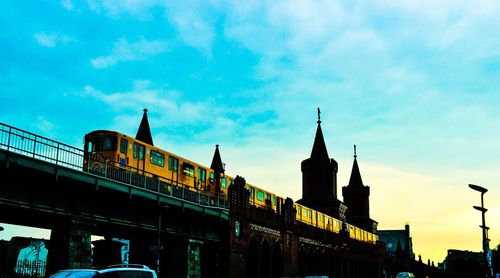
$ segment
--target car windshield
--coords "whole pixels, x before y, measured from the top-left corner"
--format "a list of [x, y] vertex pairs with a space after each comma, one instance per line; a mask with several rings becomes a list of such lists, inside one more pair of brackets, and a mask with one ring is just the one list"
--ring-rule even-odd
[[93, 277], [98, 273], [94, 270], [83, 270], [73, 271], [70, 270], [66, 271], [61, 271], [51, 276], [50, 278], [89, 278]]

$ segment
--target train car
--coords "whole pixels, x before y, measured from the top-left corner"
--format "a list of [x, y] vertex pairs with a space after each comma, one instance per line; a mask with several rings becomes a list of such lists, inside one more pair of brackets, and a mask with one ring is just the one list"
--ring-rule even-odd
[[[86, 134], [84, 140], [84, 171], [102, 172], [111, 167], [146, 175], [147, 177], [157, 178], [161, 177], [167, 180], [172, 184], [177, 186], [187, 188], [194, 191], [201, 190], [208, 192], [216, 192], [213, 170], [182, 157], [148, 144], [129, 136], [115, 131], [103, 130], [98, 130]], [[227, 188], [232, 181], [232, 177], [222, 177], [220, 190], [227, 195]]]
[[262, 189], [260, 188], [247, 183], [245, 187], [249, 190], [250, 196], [250, 204], [259, 207], [271, 208], [275, 211], [277, 211], [278, 202], [278, 198], [283, 199], [270, 192]]
[[[153, 179], [160, 178], [166, 180], [169, 184], [179, 187], [186, 188], [192, 191], [201, 191], [213, 193], [221, 193], [227, 196], [227, 190], [234, 180], [231, 176], [225, 175], [220, 178], [220, 188], [216, 189], [214, 171], [207, 167], [118, 132], [107, 130], [96, 130], [85, 135], [84, 146], [84, 161], [83, 170], [95, 173], [102, 173], [110, 169], [122, 171], [129, 173], [133, 172]], [[333, 232], [339, 233], [342, 228], [342, 221], [308, 207], [294, 203], [296, 211], [296, 220], [300, 222]], [[270, 192], [247, 183], [246, 187], [250, 193], [250, 205], [271, 209], [278, 212], [281, 204], [284, 199]], [[378, 238], [376, 234], [370, 233], [350, 224], [345, 224], [350, 237], [356, 240], [375, 244]]]

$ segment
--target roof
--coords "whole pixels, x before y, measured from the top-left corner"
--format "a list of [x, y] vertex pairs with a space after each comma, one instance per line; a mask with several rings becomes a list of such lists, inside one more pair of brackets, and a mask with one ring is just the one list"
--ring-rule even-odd
[[210, 168], [215, 171], [220, 173], [224, 173], [224, 166], [222, 162], [219, 150], [219, 146], [217, 143], [213, 158]]
[[355, 152], [353, 165], [349, 182], [348, 186], [363, 186], [363, 184], [360, 172], [357, 161], [357, 156]]
[[318, 120], [318, 125], [315, 137], [311, 154], [310, 158], [329, 159], [329, 157], [324, 139], [320, 123], [322, 122]]
[[153, 146], [154, 146], [152, 138], [149, 124], [147, 114], [148, 109], [143, 109], [144, 113], [141, 122], [137, 133], [135, 139], [142, 141]]

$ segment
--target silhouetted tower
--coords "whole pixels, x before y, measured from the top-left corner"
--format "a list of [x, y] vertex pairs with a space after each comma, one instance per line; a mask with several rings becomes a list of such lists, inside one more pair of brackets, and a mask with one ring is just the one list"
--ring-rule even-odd
[[222, 162], [219, 150], [219, 146], [217, 143], [216, 147], [212, 161], [210, 168], [214, 171], [215, 186], [215, 190], [216, 192], [220, 192], [220, 180], [223, 176], [225, 171], [223, 162]]
[[338, 163], [333, 159], [329, 157], [321, 128], [320, 111], [318, 107], [318, 124], [313, 146], [310, 158], [304, 160], [301, 164], [303, 193], [302, 199], [298, 200], [297, 203], [302, 204], [313, 209], [320, 211], [340, 219], [344, 219], [346, 207], [337, 198], [337, 181]]
[[347, 222], [359, 227], [370, 232], [376, 232], [377, 224], [374, 220], [370, 219], [369, 208], [369, 201], [370, 189], [368, 186], [364, 186], [362, 180], [357, 161], [356, 145], [354, 145], [354, 160], [350, 178], [348, 185], [342, 188], [342, 193], [347, 210], [346, 214]]
[[139, 128], [135, 138], [136, 139], [148, 144], [153, 145], [153, 141], [152, 138], [149, 124], [147, 114], [148, 110], [144, 108], [144, 112]]

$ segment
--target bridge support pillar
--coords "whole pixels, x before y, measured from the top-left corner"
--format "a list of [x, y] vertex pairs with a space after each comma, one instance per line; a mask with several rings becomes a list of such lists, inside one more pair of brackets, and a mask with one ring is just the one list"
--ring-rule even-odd
[[50, 248], [48, 254], [47, 270], [48, 275], [54, 273], [58, 270], [72, 268], [89, 268], [91, 265], [91, 227], [84, 225], [69, 224], [65, 226], [62, 225], [54, 227], [51, 231], [50, 242]]

